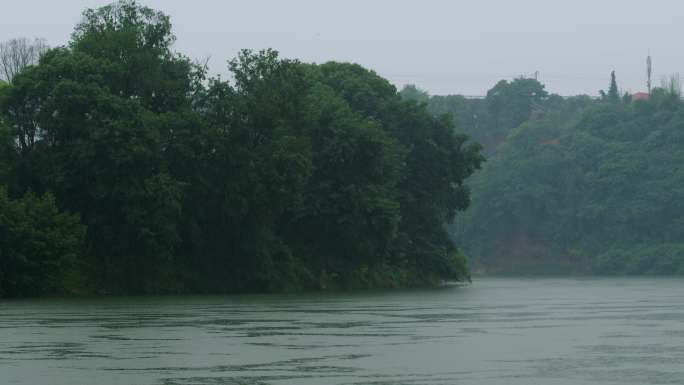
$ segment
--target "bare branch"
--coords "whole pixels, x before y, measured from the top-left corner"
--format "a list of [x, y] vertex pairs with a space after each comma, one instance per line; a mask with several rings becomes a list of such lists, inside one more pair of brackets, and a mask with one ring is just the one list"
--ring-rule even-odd
[[36, 64], [44, 52], [49, 48], [45, 39], [36, 38], [32, 40], [25, 38], [16, 38], [0, 43], [0, 77], [11, 83], [15, 76], [30, 65]]
[[679, 74], [677, 73], [667, 76], [663, 76], [661, 79], [661, 87], [670, 95], [677, 98], [681, 98], [682, 92], [682, 80]]

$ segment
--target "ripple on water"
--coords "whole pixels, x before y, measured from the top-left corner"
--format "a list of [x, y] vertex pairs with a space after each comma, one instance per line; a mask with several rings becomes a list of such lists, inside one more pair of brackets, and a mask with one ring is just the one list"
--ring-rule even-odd
[[440, 290], [428, 290], [294, 295], [76, 299], [0, 302], [0, 383], [68, 385], [90, 385], [94, 377], [100, 385], [147, 384], [182, 385], [244, 384], [249, 385], [347, 385], [538, 384], [570, 385], [583, 384], [679, 384], [684, 376], [684, 295], [684, 281], [651, 279], [630, 280], [522, 279], [481, 279], [471, 286]]

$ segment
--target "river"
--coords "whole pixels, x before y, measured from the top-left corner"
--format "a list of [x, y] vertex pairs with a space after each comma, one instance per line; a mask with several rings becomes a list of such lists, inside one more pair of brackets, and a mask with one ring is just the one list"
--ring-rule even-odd
[[671, 278], [479, 278], [470, 286], [425, 290], [406, 290], [285, 295], [148, 297], [18, 300], [0, 301], [0, 384], [53, 385], [194, 385], [243, 384], [247, 385], [406, 384], [426, 385], [447, 384], [563, 384], [684, 384], [684, 280]]

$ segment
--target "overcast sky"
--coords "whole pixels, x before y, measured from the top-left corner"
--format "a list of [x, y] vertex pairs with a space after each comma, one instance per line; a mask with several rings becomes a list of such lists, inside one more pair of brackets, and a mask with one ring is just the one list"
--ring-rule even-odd
[[[608, 85], [610, 71], [615, 69], [620, 87], [627, 92], [645, 90], [645, 60], [649, 49], [653, 59], [655, 84], [664, 75], [684, 71], [684, 2], [672, 0], [471, 0], [467, 1], [403, 0], [140, 0], [143, 4], [159, 9], [170, 15], [177, 38], [175, 49], [193, 58], [211, 56], [210, 66], [214, 73], [225, 73], [225, 62], [243, 48], [275, 48], [285, 57], [320, 63], [331, 60], [356, 62], [373, 69], [399, 87], [406, 83], [414, 83], [434, 94], [450, 94], [481, 95], [497, 81], [522, 75], [531, 76], [536, 70], [549, 91], [567, 95], [583, 93], [594, 94]], [[51, 46], [65, 44], [83, 9], [103, 5], [110, 1], [84, 0], [1, 0], [0, 41], [19, 36], [45, 37]]]

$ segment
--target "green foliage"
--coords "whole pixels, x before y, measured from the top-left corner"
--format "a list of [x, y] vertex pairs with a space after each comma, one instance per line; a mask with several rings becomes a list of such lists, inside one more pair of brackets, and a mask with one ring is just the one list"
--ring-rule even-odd
[[12, 166], [15, 162], [12, 133], [9, 127], [0, 119], [0, 185], [8, 183]]
[[487, 93], [486, 99], [490, 115], [493, 122], [493, 128], [496, 133], [505, 134], [506, 131], [519, 125], [530, 118], [535, 107], [548, 95], [541, 83], [534, 79], [522, 78], [517, 78], [510, 82], [503, 80], [499, 82], [491, 89]]
[[407, 100], [411, 100], [420, 103], [428, 103], [430, 99], [430, 95], [424, 90], [419, 88], [415, 85], [410, 84], [404, 86], [400, 92], [402, 99]]
[[623, 246], [625, 245], [615, 245], [605, 252], [597, 256], [595, 260], [594, 270], [598, 273], [607, 274], [620, 274], [624, 275], [643, 274], [674, 275], [680, 275], [684, 274], [684, 244], [680, 243], [657, 243], [652, 244]]
[[403, 169], [397, 187], [400, 219], [396, 237], [388, 252], [392, 261], [426, 273], [434, 272], [438, 275], [448, 276], [454, 271], [453, 260], [448, 257], [455, 249], [443, 226], [454, 219], [456, 212], [464, 209], [469, 203], [470, 191], [462, 182], [480, 166], [482, 159], [479, 145], [466, 143], [466, 136], [455, 134], [451, 120], [443, 118], [437, 119], [431, 117], [425, 106], [414, 101], [402, 101], [392, 85], [372, 72], [357, 65], [333, 63], [328, 63], [319, 67], [322, 81], [330, 86], [357, 111], [367, 118], [379, 122], [385, 131], [394, 137], [403, 149]]
[[448, 116], [457, 132], [466, 134], [472, 142], [482, 144], [485, 155], [491, 155], [495, 153], [509, 131], [515, 128], [527, 120], [532, 119], [548, 110], [559, 110], [559, 104], [566, 105], [558, 95], [548, 95], [541, 83], [536, 80], [521, 77], [510, 81], [504, 80], [500, 81], [489, 91], [484, 99], [469, 99], [461, 95], [431, 96], [413, 85], [405, 86], [401, 93], [402, 98], [426, 104], [427, 110], [434, 116]]
[[607, 95], [607, 100], [610, 102], [614, 103], [618, 103], [620, 100], [618, 88], [616, 80], [615, 71], [611, 71], [611, 79], [609, 89]]
[[[648, 273], [669, 274], [679, 271], [676, 247], [683, 234], [679, 218], [684, 214], [679, 204], [679, 175], [671, 166], [681, 162], [681, 137], [682, 114], [679, 79], [675, 76], [664, 82], [663, 87], [653, 89], [648, 101], [632, 101], [630, 94], [620, 98], [614, 72], [609, 90], [597, 101], [585, 96], [565, 98], [546, 94], [543, 85], [531, 79], [498, 82], [488, 93], [486, 99], [468, 99], [457, 95], [428, 97], [427, 108], [435, 116], [447, 115], [454, 123], [455, 129], [482, 143], [489, 160], [483, 170], [469, 181], [473, 189], [473, 205], [451, 228], [456, 240], [473, 259], [472, 264], [477, 272], [540, 273]], [[417, 99], [409, 92], [405, 92], [406, 99]]]
[[6, 188], [0, 186], [0, 295], [36, 295], [60, 293], [75, 289], [70, 277], [78, 266], [78, 259], [82, 252], [84, 229], [76, 216], [61, 212], [56, 207], [54, 199], [49, 193], [40, 197], [28, 192], [20, 199], [15, 200], [9, 199]]
[[8, 121], [19, 130], [15, 133], [20, 144], [20, 156], [17, 180], [22, 190], [52, 191], [62, 206], [73, 212], [80, 212], [88, 230], [89, 253], [95, 258], [93, 262], [100, 274], [97, 279], [113, 290], [123, 285], [142, 289], [151, 276], [164, 269], [158, 262], [169, 260], [176, 237], [173, 226], [179, 219], [179, 202], [181, 183], [170, 176], [163, 162], [163, 151], [170, 133], [164, 125], [165, 116], [148, 110], [143, 101], [111, 89], [108, 83], [114, 67], [108, 60], [71, 50], [63, 49], [50, 52], [43, 57], [40, 64], [18, 75], [4, 108]]
[[672, 274], [681, 272], [679, 265], [679, 244], [684, 234], [681, 218], [684, 214], [682, 188], [684, 180], [674, 165], [684, 162], [684, 153], [681, 149], [684, 115], [681, 102], [663, 90], [655, 89], [650, 100], [627, 103], [594, 102], [571, 115], [555, 112], [525, 123], [510, 132], [496, 154], [472, 181], [474, 196], [473, 205], [454, 230], [469, 255], [478, 256], [473, 262], [477, 270], [492, 271], [523, 270], [541, 265], [564, 266], [564, 271], [629, 274], [642, 273]]
[[488, 137], [493, 135], [489, 129], [489, 118], [486, 100], [476, 99], [468, 99], [459, 95], [440, 96], [436, 95], [431, 97], [427, 107], [429, 112], [436, 116], [448, 115], [453, 119], [454, 123], [455, 129], [466, 134], [477, 142], [484, 143]]
[[[450, 120], [433, 118], [424, 105], [404, 100], [388, 81], [359, 65], [340, 63], [313, 65], [278, 58], [277, 51], [243, 51], [228, 64], [232, 79], [206, 78], [204, 70], [170, 49], [175, 39], [168, 16], [126, 0], [94, 10], [86, 10], [68, 46], [45, 52], [38, 64], [18, 73], [11, 86], [0, 89], [0, 182], [9, 184], [9, 195], [20, 196], [32, 190], [44, 194], [53, 208], [78, 213], [86, 229], [82, 250], [72, 242], [44, 255], [37, 248], [22, 251], [29, 260], [47, 257], [61, 261], [47, 279], [29, 272], [21, 279], [56, 281], [68, 269], [82, 286], [105, 293], [268, 291], [343, 286], [390, 286], [468, 278], [466, 264], [444, 228], [469, 203], [469, 191], [463, 181], [480, 166], [479, 146], [466, 144], [466, 136], [455, 134]], [[69, 285], [32, 283], [4, 291], [9, 295], [55, 293], [67, 290]], [[74, 225], [55, 212], [57, 230], [72, 234]], [[78, 259], [78, 270], [69, 270], [73, 259]], [[27, 203], [39, 199], [26, 194]]]
[[122, 0], [97, 9], [85, 10], [81, 23], [76, 26], [70, 45], [71, 50], [105, 61], [110, 72], [101, 78], [112, 93], [139, 100], [143, 106], [155, 112], [172, 111], [182, 108], [187, 101], [186, 94], [191, 91], [191, 82], [187, 75], [193, 70], [189, 60], [172, 52], [170, 48], [175, 40], [169, 17], [161, 12], [139, 5], [134, 0]]
[[396, 190], [400, 169], [400, 147], [377, 123], [359, 116], [329, 87], [318, 84], [313, 90], [307, 103], [309, 116], [313, 119], [309, 133], [311, 141], [313, 172], [305, 192], [305, 200], [293, 214], [295, 218], [291, 230], [301, 255], [310, 255], [321, 269], [343, 269], [361, 262], [369, 262], [386, 257], [388, 245], [395, 239], [400, 216]]

